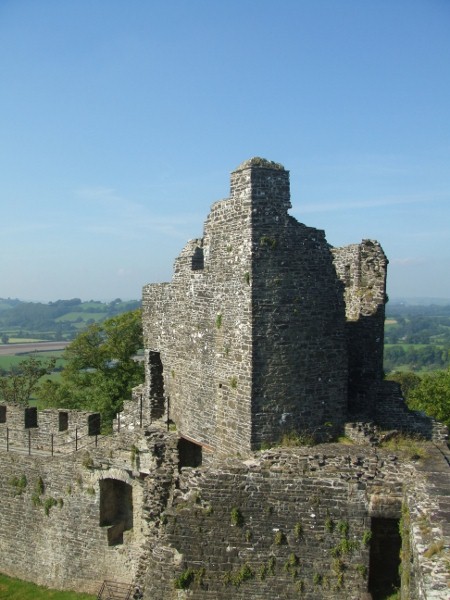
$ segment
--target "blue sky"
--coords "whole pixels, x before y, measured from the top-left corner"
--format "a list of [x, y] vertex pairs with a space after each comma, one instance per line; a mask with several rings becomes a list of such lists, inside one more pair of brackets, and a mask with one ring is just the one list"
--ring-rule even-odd
[[380, 240], [390, 260], [388, 291], [391, 297], [450, 297], [450, 0], [259, 0], [75, 0], [0, 0], [0, 237], [1, 243], [0, 296], [45, 301], [75, 297], [86, 299], [140, 298], [142, 284], [171, 279], [173, 261], [188, 239], [200, 236], [211, 203], [229, 195], [229, 173], [246, 158], [259, 155], [283, 164], [291, 173], [292, 214], [300, 221], [325, 230], [329, 243], [337, 247], [369, 238]]

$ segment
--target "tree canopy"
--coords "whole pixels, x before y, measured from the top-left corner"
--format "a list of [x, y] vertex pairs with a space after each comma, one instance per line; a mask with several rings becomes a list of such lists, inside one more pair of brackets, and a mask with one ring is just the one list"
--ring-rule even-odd
[[420, 410], [444, 423], [450, 428], [450, 369], [443, 371], [438, 371], [423, 375], [420, 384], [416, 386], [409, 392], [408, 401], [409, 407], [415, 410]]
[[8, 372], [0, 377], [0, 399], [6, 403], [27, 406], [32, 395], [38, 388], [40, 378], [45, 375], [50, 373], [55, 365], [55, 359], [45, 360], [39, 359], [36, 355], [32, 355], [22, 361], [17, 366], [12, 366]]
[[389, 374], [388, 379], [396, 381], [401, 385], [403, 394], [407, 404], [411, 409], [425, 412], [428, 415], [444, 423], [450, 428], [450, 369], [427, 373], [421, 376], [411, 372], [396, 372]]
[[387, 379], [399, 383], [402, 389], [403, 395], [407, 402], [411, 391], [417, 387], [421, 382], [420, 376], [413, 372], [409, 371], [394, 371], [387, 376]]
[[132, 388], [142, 383], [144, 376], [143, 363], [135, 360], [135, 354], [143, 347], [141, 316], [141, 310], [134, 310], [111, 318], [100, 324], [92, 324], [67, 347], [64, 354], [67, 363], [62, 373], [61, 382], [45, 381], [40, 387], [37, 394], [42, 406], [73, 408], [100, 412], [105, 426], [110, 425], [117, 411], [122, 408], [123, 401], [130, 398]]

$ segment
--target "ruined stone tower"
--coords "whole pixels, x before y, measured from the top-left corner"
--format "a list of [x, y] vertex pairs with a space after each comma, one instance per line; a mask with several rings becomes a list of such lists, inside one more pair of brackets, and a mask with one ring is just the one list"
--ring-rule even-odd
[[[138, 584], [145, 600], [249, 600], [298, 599], [351, 600], [386, 597], [394, 587], [401, 589], [401, 600], [443, 600], [448, 598], [448, 500], [449, 494], [447, 428], [422, 414], [408, 410], [397, 383], [383, 380], [382, 357], [386, 270], [387, 261], [379, 243], [369, 240], [342, 248], [329, 247], [322, 231], [307, 227], [290, 216], [289, 174], [281, 165], [254, 157], [232, 172], [230, 198], [213, 204], [201, 239], [190, 241], [176, 260], [173, 282], [144, 287], [143, 305], [146, 380], [115, 418], [113, 436], [99, 435], [98, 414], [68, 410], [0, 405], [0, 563], [2, 573], [54, 587], [90, 592], [102, 598], [119, 589], [130, 595]], [[396, 438], [400, 432], [418, 434], [433, 441], [410, 456], [381, 443]], [[355, 444], [330, 443], [307, 447], [287, 447], [285, 435], [311, 435], [326, 440], [343, 431]]]
[[172, 283], [147, 285], [143, 292], [143, 315], [147, 370], [145, 396], [146, 408], [151, 420], [164, 418], [174, 422], [182, 437], [221, 454], [244, 452], [278, 441], [286, 434], [308, 432], [320, 437], [342, 431], [349, 407], [349, 383], [354, 407], [369, 410], [375, 401], [375, 382], [381, 378], [386, 267], [387, 261], [378, 243], [369, 241], [342, 249], [331, 249], [322, 231], [305, 226], [288, 214], [290, 203], [289, 173], [279, 164], [258, 157], [243, 162], [232, 174], [230, 198], [214, 203], [205, 224], [203, 238], [189, 241], [175, 263]]

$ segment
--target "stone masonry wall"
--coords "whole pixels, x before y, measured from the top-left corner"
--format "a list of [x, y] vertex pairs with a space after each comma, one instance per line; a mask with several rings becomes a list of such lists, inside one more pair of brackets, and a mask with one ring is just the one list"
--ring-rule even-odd
[[[328, 433], [341, 432], [345, 420], [347, 396], [347, 357], [345, 331], [345, 309], [342, 297], [342, 285], [336, 276], [331, 253], [323, 232], [300, 224], [286, 213], [290, 207], [289, 174], [282, 166], [262, 159], [252, 159], [242, 164], [231, 176], [231, 198], [214, 204], [205, 224], [203, 239], [189, 241], [176, 261], [172, 283], [146, 286], [143, 291], [143, 318], [146, 354], [147, 393], [151, 411], [159, 401], [156, 411], [175, 422], [181, 435], [223, 454], [245, 452], [280, 439], [284, 433], [306, 430], [320, 434], [327, 423]], [[161, 360], [163, 376], [151, 365]]]
[[266, 165], [256, 166], [248, 160], [232, 174], [232, 191], [235, 196], [245, 192], [250, 187], [253, 199], [252, 222], [252, 315], [253, 375], [252, 402], [253, 447], [277, 441], [290, 432], [309, 432], [319, 437], [325, 433], [336, 434], [342, 431], [347, 409], [347, 352], [345, 334], [345, 309], [342, 296], [342, 286], [336, 277], [332, 256], [323, 231], [308, 227], [298, 222], [286, 212], [290, 209], [289, 173], [283, 169], [272, 169]]
[[[0, 555], [1, 571], [6, 574], [47, 586], [96, 593], [104, 579], [114, 579], [132, 584], [138, 575], [147, 537], [151, 534], [152, 524], [151, 514], [156, 510], [159, 514], [166, 502], [167, 472], [171, 486], [173, 479], [173, 464], [170, 445], [160, 443], [160, 433], [147, 437], [132, 435], [103, 438], [98, 448], [75, 453], [71, 456], [29, 456], [13, 452], [0, 452]], [[132, 528], [123, 532], [123, 543], [108, 545], [112, 527], [100, 526], [101, 485], [104, 480], [112, 480], [132, 486]], [[163, 460], [166, 468], [160, 468]]]
[[[48, 586], [96, 593], [104, 578], [140, 583], [146, 600], [255, 598], [364, 599], [370, 570], [368, 534], [374, 518], [399, 519], [403, 511], [403, 545], [403, 598], [410, 600], [443, 600], [446, 596], [445, 560], [449, 539], [445, 518], [448, 501], [448, 466], [439, 448], [430, 444], [426, 459], [415, 464], [392, 452], [364, 446], [323, 445], [310, 448], [275, 449], [253, 454], [246, 460], [213, 458], [206, 467], [178, 469], [177, 434], [154, 428], [100, 437], [98, 447], [63, 456], [29, 456], [14, 452], [0, 451], [0, 562], [4, 573]], [[110, 480], [129, 485], [132, 491], [132, 528], [123, 531], [123, 543], [109, 545], [112, 528], [102, 523], [102, 483]]]
[[375, 411], [377, 383], [383, 378], [383, 361], [384, 327], [386, 295], [386, 274], [388, 261], [379, 243], [372, 240], [364, 240], [360, 243], [341, 248], [333, 248], [335, 269], [345, 288], [344, 294], [346, 309], [347, 324], [346, 325], [349, 363], [349, 410], [351, 414], [365, 414], [372, 417]]
[[362, 448], [350, 448], [328, 445], [309, 449], [276, 450], [267, 451], [244, 463], [234, 460], [224, 461], [207, 469], [183, 469], [171, 503], [163, 516], [159, 539], [154, 541], [149, 555], [148, 570], [145, 581], [145, 599], [232, 599], [256, 598], [260, 600], [278, 598], [328, 598], [361, 600], [367, 591], [369, 568], [369, 542], [372, 517], [386, 516], [400, 518], [403, 490], [402, 480], [412, 469], [391, 456]]
[[[376, 553], [383, 559], [383, 543], [398, 542], [396, 522], [402, 516], [402, 600], [442, 600], [448, 596], [449, 510], [449, 452], [443, 444], [449, 433], [434, 421], [407, 410], [396, 385], [382, 380], [383, 330], [387, 260], [379, 244], [370, 240], [344, 248], [331, 249], [322, 231], [305, 226], [287, 214], [290, 207], [289, 174], [281, 165], [256, 157], [240, 165], [232, 174], [230, 198], [215, 203], [206, 221], [202, 238], [189, 241], [176, 261], [172, 283], [145, 286], [143, 293], [143, 314], [146, 381], [125, 404], [125, 414], [116, 416], [114, 436], [96, 436], [95, 415], [73, 411], [25, 411], [19, 407], [0, 407], [0, 562], [3, 573], [49, 586], [95, 593], [105, 578], [142, 584], [145, 600], [307, 598], [360, 600], [368, 598], [371, 565], [370, 532], [379, 526]], [[255, 453], [290, 433], [339, 434], [348, 417], [362, 416], [346, 426], [356, 439], [373, 446], [320, 445], [313, 448], [279, 448]], [[378, 448], [380, 427], [419, 433], [434, 441], [421, 459]], [[65, 453], [54, 452], [54, 435], [67, 441]], [[181, 467], [199, 463], [199, 449], [185, 440], [204, 446], [202, 468]], [[90, 447], [79, 449], [78, 433]], [[396, 573], [398, 551], [391, 562]]]
[[426, 439], [434, 441], [438, 443], [444, 443], [448, 442], [449, 436], [448, 428], [443, 424], [428, 416], [421, 412], [410, 410], [406, 404], [399, 384], [393, 381], [386, 380], [380, 382], [377, 388], [377, 396], [375, 418], [377, 424], [381, 429], [388, 430], [397, 430], [409, 434], [418, 435]]
[[[189, 243], [175, 263], [173, 283], [145, 287], [143, 293], [143, 321], [146, 350], [160, 352], [163, 371], [165, 396], [169, 399], [169, 418], [176, 422], [179, 431], [182, 435], [223, 452], [233, 452], [250, 448], [251, 346], [251, 287], [249, 278], [251, 253], [250, 226], [250, 202], [232, 199], [214, 204], [205, 226], [204, 239]], [[193, 259], [197, 250], [203, 254], [203, 269], [193, 268]], [[151, 397], [152, 377], [148, 369], [147, 376], [149, 393]]]

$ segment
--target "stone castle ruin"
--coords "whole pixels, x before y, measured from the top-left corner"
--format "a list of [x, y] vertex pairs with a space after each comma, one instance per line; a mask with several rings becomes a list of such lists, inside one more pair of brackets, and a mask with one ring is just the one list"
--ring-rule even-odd
[[[340, 249], [329, 246], [323, 231], [308, 227], [290, 216], [289, 172], [276, 163], [255, 157], [241, 164], [231, 175], [231, 197], [214, 204], [204, 226], [203, 238], [189, 241], [176, 260], [172, 282], [146, 285], [143, 290], [143, 318], [146, 377], [117, 417], [113, 436], [99, 436], [98, 415], [73, 411], [41, 411], [0, 405], [0, 532], [0, 568], [4, 573], [56, 587], [97, 592], [105, 580], [121, 585], [139, 585], [145, 599], [309, 598], [379, 598], [394, 585], [401, 588], [401, 599], [448, 598], [449, 491], [449, 459], [446, 427], [406, 407], [397, 384], [383, 380], [383, 339], [387, 259], [378, 241], [367, 240]], [[428, 441], [425, 457], [382, 449], [379, 442], [400, 432], [419, 434]], [[341, 436], [353, 440], [352, 446], [333, 442]]]

